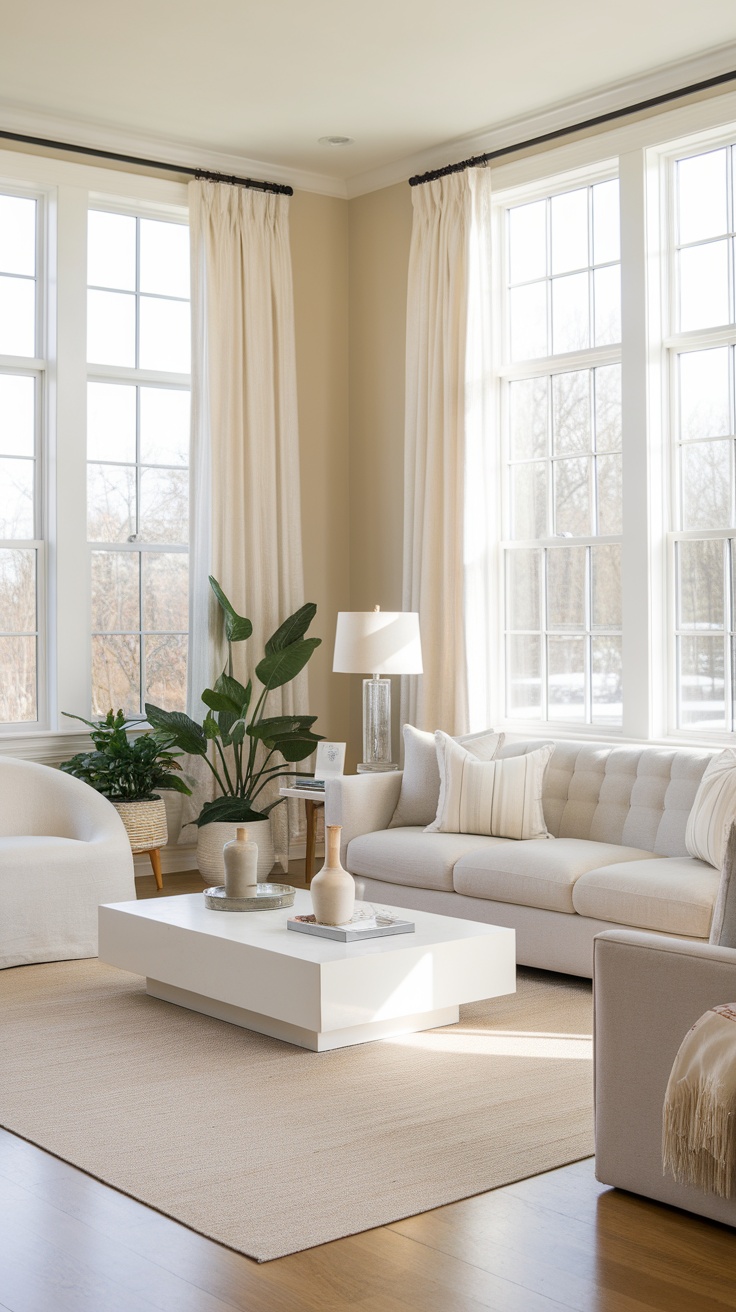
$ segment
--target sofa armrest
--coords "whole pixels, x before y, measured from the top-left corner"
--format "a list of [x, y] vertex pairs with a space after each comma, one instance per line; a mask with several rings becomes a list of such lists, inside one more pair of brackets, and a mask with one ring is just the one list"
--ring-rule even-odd
[[325, 825], [342, 825], [341, 846], [341, 859], [344, 865], [348, 845], [352, 839], [362, 834], [387, 829], [398, 802], [403, 774], [400, 770], [343, 776], [325, 781]]
[[671, 1176], [662, 1176], [661, 1119], [666, 1086], [676, 1053], [687, 1031], [704, 1012], [715, 1005], [736, 1000], [736, 950], [636, 931], [612, 930], [596, 936], [594, 944], [594, 1056], [596, 1128], [596, 1177], [601, 1181], [731, 1224], [736, 1224], [736, 1199], [725, 1200], [676, 1183]]

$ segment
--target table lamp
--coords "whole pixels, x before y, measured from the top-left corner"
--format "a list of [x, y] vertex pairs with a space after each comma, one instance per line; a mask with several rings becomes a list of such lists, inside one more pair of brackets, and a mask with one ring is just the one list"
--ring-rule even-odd
[[379, 675], [404, 674], [418, 674], [423, 672], [418, 614], [413, 612], [383, 612], [377, 605], [372, 612], [342, 612], [338, 613], [333, 665], [333, 672], [372, 674], [363, 680], [363, 762], [357, 766], [359, 772], [397, 770], [399, 765], [391, 761], [391, 681]]

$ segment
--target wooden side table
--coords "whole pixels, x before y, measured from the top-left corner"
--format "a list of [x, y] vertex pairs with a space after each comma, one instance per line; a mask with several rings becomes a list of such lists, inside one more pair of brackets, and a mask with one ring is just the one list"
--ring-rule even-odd
[[324, 792], [317, 792], [313, 789], [306, 789], [295, 786], [280, 788], [280, 795], [289, 798], [301, 799], [305, 801], [306, 817], [306, 839], [305, 878], [308, 887], [314, 874], [314, 863], [316, 839], [316, 815], [318, 807], [324, 807]]

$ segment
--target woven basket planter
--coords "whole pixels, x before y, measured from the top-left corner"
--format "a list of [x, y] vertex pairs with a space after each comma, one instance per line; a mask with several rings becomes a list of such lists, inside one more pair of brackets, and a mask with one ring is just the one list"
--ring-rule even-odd
[[165, 804], [160, 797], [151, 800], [116, 802], [112, 803], [121, 819], [127, 832], [133, 854], [166, 846], [168, 838]]

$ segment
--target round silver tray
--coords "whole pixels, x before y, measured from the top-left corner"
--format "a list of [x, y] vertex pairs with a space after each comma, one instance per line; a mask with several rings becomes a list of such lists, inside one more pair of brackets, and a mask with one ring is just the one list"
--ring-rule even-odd
[[224, 886], [214, 886], [204, 890], [204, 898], [206, 907], [213, 910], [233, 912], [250, 912], [275, 909], [293, 906], [295, 898], [295, 888], [283, 883], [257, 883], [255, 895], [244, 897], [228, 897]]

